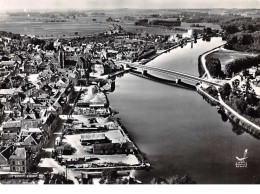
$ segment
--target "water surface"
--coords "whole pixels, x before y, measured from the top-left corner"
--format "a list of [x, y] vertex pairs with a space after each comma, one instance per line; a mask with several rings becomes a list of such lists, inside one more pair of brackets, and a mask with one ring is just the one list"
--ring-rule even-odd
[[[259, 176], [260, 168], [259, 164], [260, 156], [259, 140], [258, 140], [246, 133], [238, 135], [232, 131], [232, 125], [228, 122], [223, 122], [215, 107], [210, 106], [197, 92], [165, 85], [128, 74], [122, 77], [116, 79], [116, 85], [115, 92], [108, 95], [111, 107], [118, 111], [123, 124], [125, 125], [134, 141], [140, 149], [147, 157], [153, 168], [150, 172], [142, 171], [135, 172], [136, 177], [145, 183], [149, 183], [153, 177], [169, 177], [177, 174], [181, 176], [188, 174], [198, 183], [248, 183], [259, 182]], [[201, 40], [191, 48], [190, 44], [182, 48], [178, 48], [160, 56], [148, 64], [151, 65], [179, 71], [198, 76], [198, 56], [202, 53], [224, 43], [220, 38], [213, 38], [211, 42], [204, 42]], [[235, 168], [236, 156], [242, 157], [245, 149], [248, 149], [247, 168]]]

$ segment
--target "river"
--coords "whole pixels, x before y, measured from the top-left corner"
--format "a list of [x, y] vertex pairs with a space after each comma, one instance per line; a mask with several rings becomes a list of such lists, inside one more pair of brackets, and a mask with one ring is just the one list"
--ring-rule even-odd
[[[153, 168], [149, 171], [139, 171], [135, 172], [135, 177], [145, 183], [150, 183], [153, 177], [162, 177], [167, 178], [174, 175], [182, 176], [186, 174], [190, 175], [195, 182], [202, 184], [210, 184], [259, 183], [260, 166], [258, 161], [260, 160], [260, 154], [259, 140], [246, 133], [238, 135], [232, 131], [232, 125], [228, 122], [223, 121], [217, 111], [216, 107], [210, 106], [197, 92], [170, 86], [148, 80], [129, 74], [125, 74], [124, 76], [116, 79], [116, 87], [114, 92], [108, 95], [111, 107], [119, 112], [118, 116], [139, 148], [147, 157]], [[199, 40], [191, 49], [191, 42], [182, 48], [178, 48], [161, 55], [147, 64], [160, 67], [179, 71], [198, 76], [198, 56], [204, 52], [223, 44], [222, 38], [212, 38], [210, 42], [206, 42]], [[235, 157], [243, 157], [244, 149], [248, 149], [247, 168], [236, 168], [235, 165], [237, 161]]]

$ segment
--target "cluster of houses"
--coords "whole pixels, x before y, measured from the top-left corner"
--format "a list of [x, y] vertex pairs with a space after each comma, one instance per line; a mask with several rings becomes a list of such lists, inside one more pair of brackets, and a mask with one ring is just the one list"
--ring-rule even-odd
[[[123, 128], [117, 119], [113, 118], [114, 113], [109, 106], [106, 91], [112, 91], [115, 86], [114, 81], [105, 76], [124, 70], [124, 67], [117, 61], [126, 60], [132, 61], [137, 56], [141, 48], [148, 47], [153, 43], [141, 38], [132, 38], [133, 34], [125, 32], [120, 26], [116, 25], [113, 29], [105, 33], [105, 37], [112, 37], [113, 41], [104, 42], [102, 39], [93, 41], [78, 41], [76, 45], [74, 40], [57, 39], [48, 50], [37, 44], [33, 44], [32, 38], [25, 36], [17, 39], [0, 36], [0, 149], [0, 172], [29, 173], [36, 169], [42, 157], [44, 149], [53, 139], [53, 132], [62, 127], [62, 136], [55, 139], [54, 153], [58, 159], [68, 155], [64, 158], [70, 161], [73, 157], [97, 155], [134, 155], [137, 149], [133, 143], [124, 132]], [[138, 157], [128, 163], [133, 162], [139, 164]], [[105, 160], [117, 161], [117, 157]], [[126, 163], [129, 161], [123, 158]]]
[[[85, 167], [82, 163], [78, 164], [78, 157], [93, 157], [98, 158], [102, 155], [111, 155], [105, 159], [109, 161], [115, 161], [112, 156], [116, 155], [135, 154], [137, 149], [133, 143], [128, 137], [120, 124], [116, 119], [112, 117], [112, 111], [110, 107], [105, 92], [101, 91], [99, 86], [95, 85], [90, 85], [88, 86], [75, 86], [75, 91], [78, 91], [78, 96], [76, 102], [75, 102], [73, 111], [68, 115], [61, 115], [60, 118], [66, 121], [63, 125], [62, 135], [58, 137], [54, 149], [54, 155], [57, 160], [65, 164], [70, 164], [69, 166], [74, 168]], [[89, 164], [88, 160], [85, 165]]]
[[[33, 168], [37, 166], [42, 154], [42, 149], [48, 142], [53, 132], [57, 127], [59, 123], [59, 115], [69, 110], [69, 103], [74, 94], [74, 90], [73, 83], [77, 82], [78, 77], [77, 73], [72, 69], [66, 69], [60, 66], [57, 56], [58, 56], [58, 51], [43, 51], [39, 49], [37, 45], [25, 45], [23, 49], [12, 52], [6, 47], [10, 44], [14, 46], [18, 44], [15, 40], [3, 37], [0, 40], [5, 43], [1, 49], [2, 53], [0, 61], [1, 72], [0, 85], [0, 117], [1, 121], [0, 132], [0, 171], [4, 171], [24, 173], [30, 172]], [[24, 41], [21, 39], [19, 44]]]
[[238, 92], [243, 92], [241, 93], [249, 92], [255, 94], [256, 97], [260, 99], [260, 72], [259, 67], [252, 67], [243, 72], [241, 72], [237, 75], [233, 77], [230, 81], [231, 84], [230, 84], [232, 88], [236, 90]]

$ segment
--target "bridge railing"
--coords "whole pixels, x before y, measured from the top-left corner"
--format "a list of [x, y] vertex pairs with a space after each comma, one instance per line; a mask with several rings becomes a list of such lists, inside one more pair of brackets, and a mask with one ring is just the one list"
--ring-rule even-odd
[[217, 86], [221, 86], [220, 84], [206, 80], [203, 79], [195, 76], [184, 73], [171, 70], [155, 67], [153, 67], [145, 65], [145, 66], [143, 65], [129, 64], [129, 67], [138, 68], [139, 68], [147, 70], [155, 71], [166, 74], [171, 75], [172, 75], [178, 78], [182, 78], [190, 81], [197, 82], [203, 82], [208, 84]]

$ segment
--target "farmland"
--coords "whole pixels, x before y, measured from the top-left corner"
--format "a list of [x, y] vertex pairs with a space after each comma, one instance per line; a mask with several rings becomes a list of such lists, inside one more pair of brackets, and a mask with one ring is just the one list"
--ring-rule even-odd
[[[69, 17], [64, 18], [59, 16], [59, 13], [54, 13], [56, 17], [46, 17], [31, 15], [30, 14], [26, 15], [16, 16], [5, 14], [0, 14], [0, 30], [5, 31], [29, 35], [33, 35], [37, 36], [41, 38], [57, 38], [62, 36], [67, 37], [75, 36], [75, 31], [80, 36], [92, 35], [93, 34], [103, 32], [111, 29], [114, 22], [107, 22], [106, 20], [108, 17], [120, 19], [116, 23], [120, 25], [125, 29], [130, 32], [139, 33], [145, 32], [153, 34], [162, 35], [172, 35], [178, 33], [184, 33], [188, 29], [204, 29], [200, 27], [191, 27], [192, 23], [182, 23], [180, 27], [176, 29], [166, 29], [166, 27], [158, 26], [147, 27], [145, 26], [136, 26], [135, 22], [139, 18], [146, 17], [145, 13], [132, 13], [110, 12], [103, 14], [98, 13], [94, 14], [89, 13], [85, 16]], [[198, 23], [202, 26], [209, 27], [216, 29], [220, 29], [219, 25], [208, 23]], [[133, 18], [133, 20], [129, 20], [124, 17], [128, 16]]]

